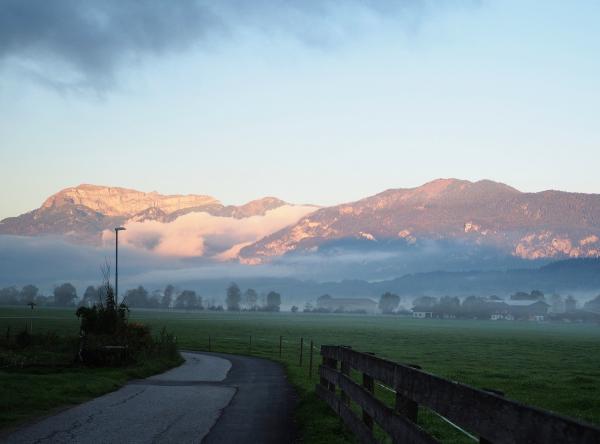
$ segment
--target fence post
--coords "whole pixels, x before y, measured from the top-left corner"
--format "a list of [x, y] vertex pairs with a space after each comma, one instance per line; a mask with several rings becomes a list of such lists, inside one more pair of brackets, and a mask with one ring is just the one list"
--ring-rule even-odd
[[312, 379], [312, 375], [313, 357], [313, 340], [310, 341], [309, 361], [309, 379]]
[[208, 335], [208, 351], [211, 352], [211, 335]]
[[[327, 365], [331, 368], [337, 370], [337, 363], [338, 361], [332, 358], [331, 357], [328, 361]], [[331, 392], [335, 393], [336, 389], [336, 385], [332, 382], [329, 382], [328, 387]]]
[[[323, 357], [322, 362], [322, 366], [336, 370], [337, 370], [337, 363], [338, 361], [332, 358]], [[329, 381], [325, 378], [324, 377], [320, 377], [320, 385], [321, 385], [326, 388], [330, 391], [335, 393], [336, 389], [336, 387], [335, 383]]]
[[[489, 389], [483, 388], [482, 390], [504, 397], [505, 396], [504, 392], [497, 390], [493, 389]], [[488, 440], [483, 437], [480, 437], [479, 442], [481, 444], [492, 444], [492, 442]]]
[[281, 359], [282, 355], [282, 337], [280, 334], [279, 339], [279, 356]]
[[300, 351], [299, 362], [299, 366], [302, 367], [303, 355], [303, 339], [301, 336], [300, 343]]
[[[340, 370], [342, 374], [348, 377], [350, 377], [350, 366], [346, 361], [342, 360], [341, 359], [340, 366]], [[343, 403], [348, 406], [350, 405], [350, 398], [347, 393], [342, 390], [341, 394], [341, 398]], [[352, 347], [348, 347], [346, 348], [350, 348]]]
[[[328, 387], [328, 383], [327, 379], [321, 376], [320, 377], [320, 385], [326, 388]], [[327, 366], [328, 364], [328, 358], [322, 356], [322, 366]], [[322, 355], [322, 350], [320, 350], [320, 354]]]
[[[418, 403], [406, 397], [400, 393], [396, 391], [395, 402], [395, 411], [399, 414], [404, 416], [411, 421], [415, 423], [417, 422], [418, 414]], [[420, 365], [409, 364], [410, 368], [421, 369]]]
[[[374, 394], [374, 382], [373, 378], [369, 375], [363, 372], [363, 386], [369, 393]], [[369, 430], [373, 430], [374, 421], [372, 417], [362, 408], [362, 413], [363, 421]]]

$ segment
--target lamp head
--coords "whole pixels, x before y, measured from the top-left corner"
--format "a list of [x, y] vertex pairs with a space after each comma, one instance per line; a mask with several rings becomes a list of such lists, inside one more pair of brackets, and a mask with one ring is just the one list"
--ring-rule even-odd
[[116, 227], [114, 228], [115, 232], [122, 231], [126, 230], [126, 228], [124, 227]]

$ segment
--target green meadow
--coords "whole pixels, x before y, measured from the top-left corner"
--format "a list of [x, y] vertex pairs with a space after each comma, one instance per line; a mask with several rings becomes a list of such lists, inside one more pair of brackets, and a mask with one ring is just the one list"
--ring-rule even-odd
[[[344, 442], [350, 439], [334, 416], [314, 395], [314, 386], [317, 382], [318, 349], [321, 344], [342, 344], [400, 362], [419, 365], [428, 372], [477, 387], [502, 391], [509, 398], [600, 425], [600, 325], [585, 324], [440, 320], [420, 320], [391, 316], [343, 315], [288, 313], [169, 312], [137, 309], [132, 311], [131, 319], [150, 325], [156, 333], [163, 327], [175, 335], [181, 349], [209, 350], [219, 352], [249, 354], [282, 362], [299, 394], [299, 403], [296, 416], [302, 439], [307, 442]], [[0, 371], [2, 401], [9, 400], [15, 411], [32, 408], [36, 414], [46, 409], [76, 402], [102, 391], [114, 389], [131, 377], [142, 376], [122, 374], [106, 383], [106, 374], [115, 370], [65, 370], [70, 375], [63, 379], [51, 372], [38, 374]], [[54, 331], [62, 335], [75, 336], [78, 331], [78, 322], [73, 309], [37, 308], [33, 310], [17, 308], [0, 308], [0, 334], [4, 334], [9, 326], [12, 332], [21, 331], [30, 319], [35, 332]], [[420, 416], [420, 423], [443, 442], [470, 442], [459, 433], [424, 410]], [[49, 393], [41, 406], [27, 400], [29, 394], [47, 384], [53, 387], [54, 393]], [[8, 425], [28, 415], [22, 414], [2, 417], [2, 425]], [[309, 378], [310, 340], [314, 345], [312, 378]], [[304, 338], [303, 362], [301, 367], [299, 357], [300, 338]], [[280, 335], [282, 339], [282, 353], [279, 357]], [[15, 398], [14, 390], [19, 390], [20, 396]]]

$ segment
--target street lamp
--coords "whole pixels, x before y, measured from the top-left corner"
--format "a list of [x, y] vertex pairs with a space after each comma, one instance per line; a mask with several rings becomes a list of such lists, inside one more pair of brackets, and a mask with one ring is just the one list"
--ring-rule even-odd
[[127, 229], [124, 227], [116, 227], [114, 228], [115, 232], [115, 286], [115, 304], [118, 308], [118, 235], [119, 231], [122, 231]]

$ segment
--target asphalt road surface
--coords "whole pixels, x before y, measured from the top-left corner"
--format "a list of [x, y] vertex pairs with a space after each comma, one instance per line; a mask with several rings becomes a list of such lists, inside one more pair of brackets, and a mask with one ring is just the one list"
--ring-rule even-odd
[[211, 353], [184, 352], [185, 363], [179, 367], [143, 380], [133, 381], [118, 390], [19, 429], [1, 440], [8, 443], [243, 443], [286, 443], [294, 441], [294, 427], [292, 416], [296, 398], [281, 366], [273, 362], [257, 358]]

